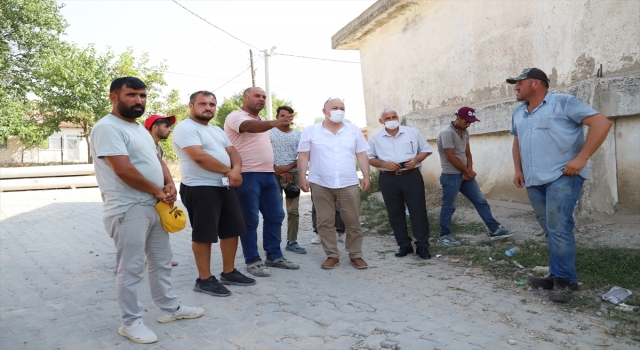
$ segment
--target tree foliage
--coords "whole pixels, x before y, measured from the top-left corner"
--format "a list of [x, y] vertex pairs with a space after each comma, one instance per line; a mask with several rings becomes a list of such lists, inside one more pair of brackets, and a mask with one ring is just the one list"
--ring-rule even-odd
[[[235, 94], [229, 98], [225, 98], [218, 108], [217, 113], [211, 124], [224, 128], [223, 127], [227, 116], [232, 112], [241, 108], [243, 103], [243, 96], [244, 90]], [[275, 119], [278, 107], [284, 105], [294, 108], [291, 101], [279, 98], [275, 93], [272, 93], [272, 115], [269, 119]], [[265, 118], [266, 116], [266, 107], [258, 113]]]
[[53, 131], [49, 128], [41, 125], [42, 120], [38, 115], [37, 110], [27, 98], [43, 80], [38, 74], [47, 57], [54, 56], [60, 51], [62, 43], [59, 37], [68, 25], [60, 13], [62, 5], [58, 5], [55, 0], [2, 0], [0, 4], [0, 138], [6, 140], [10, 136], [18, 136], [26, 147], [32, 147], [38, 144]]
[[82, 49], [74, 45], [67, 45], [66, 49], [56, 56], [48, 58], [43, 67], [41, 74], [47, 82], [37, 90], [36, 94], [42, 101], [41, 106], [45, 111], [45, 123], [50, 129], [59, 130], [58, 126], [63, 122], [69, 122], [82, 127], [83, 132], [80, 136], [88, 139], [93, 125], [111, 110], [111, 103], [108, 97], [110, 84], [113, 79], [123, 76], [136, 76], [143, 80], [147, 86], [148, 94], [148, 110], [159, 109], [161, 104], [160, 99], [160, 88], [166, 85], [163, 74], [167, 67], [164, 63], [150, 67], [148, 54], [144, 53], [137, 58], [131, 47], [117, 57], [109, 51], [103, 54], [97, 52], [93, 46]]

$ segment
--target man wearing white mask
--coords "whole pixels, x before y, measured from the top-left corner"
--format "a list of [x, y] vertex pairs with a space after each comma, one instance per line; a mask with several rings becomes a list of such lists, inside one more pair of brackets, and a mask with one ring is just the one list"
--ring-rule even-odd
[[[352, 123], [344, 123], [345, 107], [343, 101], [337, 98], [330, 98], [325, 102], [323, 110], [325, 117], [323, 122], [306, 127], [302, 133], [298, 149], [298, 167], [300, 179], [300, 188], [306, 192], [311, 191], [317, 214], [318, 230], [323, 248], [328, 259], [320, 266], [324, 269], [332, 269], [339, 264], [340, 252], [337, 245], [337, 238], [333, 228], [335, 221], [335, 203], [338, 202], [340, 213], [346, 227], [345, 249], [349, 254], [351, 264], [358, 269], [365, 269], [369, 266], [362, 258], [362, 246], [363, 236], [359, 221], [360, 209], [359, 181], [355, 164], [356, 158], [363, 175], [361, 186], [363, 191], [367, 191], [370, 185], [368, 158], [366, 152], [369, 147], [360, 129]], [[309, 177], [304, 176], [309, 168]]]
[[390, 225], [393, 230], [399, 249], [395, 254], [396, 257], [403, 257], [414, 252], [412, 245], [412, 240], [408, 233], [405, 211], [405, 203], [409, 211], [412, 225], [413, 235], [416, 239], [416, 254], [423, 259], [430, 259], [429, 246], [429, 229], [424, 188], [424, 181], [420, 171], [423, 159], [432, 154], [432, 149], [417, 129], [400, 125], [397, 113], [393, 108], [386, 107], [379, 112], [379, 122], [386, 127], [373, 135], [369, 141], [370, 148], [368, 152], [369, 163], [380, 171], [379, 182], [381, 192], [387, 209]]

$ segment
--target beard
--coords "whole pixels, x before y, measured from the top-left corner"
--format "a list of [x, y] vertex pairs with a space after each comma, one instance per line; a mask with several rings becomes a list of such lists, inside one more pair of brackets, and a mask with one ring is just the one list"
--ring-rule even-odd
[[[129, 119], [135, 119], [140, 117], [144, 114], [145, 108], [145, 106], [141, 104], [135, 104], [134, 106], [128, 107], [123, 105], [119, 105], [118, 107], [118, 111], [120, 114], [122, 116]], [[139, 110], [135, 110], [136, 106], [142, 108]]]
[[202, 114], [194, 114], [194, 118], [195, 118], [199, 120], [208, 122], [209, 121], [215, 116], [215, 114], [207, 115], [206, 116]]

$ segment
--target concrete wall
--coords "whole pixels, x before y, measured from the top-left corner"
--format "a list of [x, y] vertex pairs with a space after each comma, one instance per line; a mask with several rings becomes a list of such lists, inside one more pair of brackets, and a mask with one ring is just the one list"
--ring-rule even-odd
[[627, 118], [621, 118], [615, 122], [615, 139], [617, 164], [616, 169], [617, 173], [618, 193], [618, 199], [621, 206], [635, 210], [640, 211], [640, 173], [640, 115]]
[[[396, 108], [404, 124], [419, 129], [435, 148], [434, 142], [439, 130], [454, 118], [453, 113], [463, 105], [474, 106], [481, 121], [470, 128], [474, 165], [481, 188], [488, 198], [528, 203], [525, 191], [512, 185], [513, 167], [511, 156], [512, 138], [508, 135], [512, 111], [517, 104], [513, 87], [505, 82], [505, 78], [519, 74], [525, 68], [534, 66], [546, 71], [551, 81], [551, 92], [573, 94], [611, 119], [615, 124], [604, 144], [589, 161], [591, 181], [586, 182], [577, 212], [584, 219], [601, 214], [612, 214], [618, 204], [634, 210], [640, 210], [640, 190], [632, 174], [640, 173], [638, 154], [640, 133], [640, 53], [640, 1], [629, 0], [514, 1], [442, 1], [381, 0], [377, 2], [332, 37], [333, 48], [360, 50], [368, 130], [371, 136], [383, 127], [377, 121], [377, 111], [387, 106]], [[427, 187], [439, 188], [440, 165], [436, 152], [425, 164], [423, 171]], [[601, 63], [602, 77], [596, 76]]]
[[605, 76], [640, 70], [640, 0], [504, 1], [433, 1], [380, 1], [371, 7], [387, 5], [386, 9], [360, 27], [348, 26], [334, 36], [334, 49], [360, 49], [365, 102], [369, 127], [376, 123], [376, 111], [386, 106], [397, 108], [400, 115], [420, 110], [475, 104], [495, 99], [514, 97], [513, 86], [506, 83], [504, 78], [516, 75], [524, 68], [534, 66], [546, 71], [551, 80], [551, 88], [565, 86], [596, 76], [598, 67], [602, 63]]

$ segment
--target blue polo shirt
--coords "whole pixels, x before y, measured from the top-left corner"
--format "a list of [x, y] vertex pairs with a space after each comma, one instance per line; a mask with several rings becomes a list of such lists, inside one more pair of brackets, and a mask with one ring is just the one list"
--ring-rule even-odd
[[[510, 134], [518, 137], [522, 167], [526, 187], [543, 185], [554, 181], [562, 176], [563, 170], [567, 163], [579, 153], [585, 142], [582, 120], [599, 113], [572, 95], [547, 93], [542, 103], [530, 113], [526, 110], [529, 103], [525, 102], [515, 108], [512, 117], [512, 124]], [[586, 165], [579, 174], [584, 180], [588, 179], [588, 168]]]

